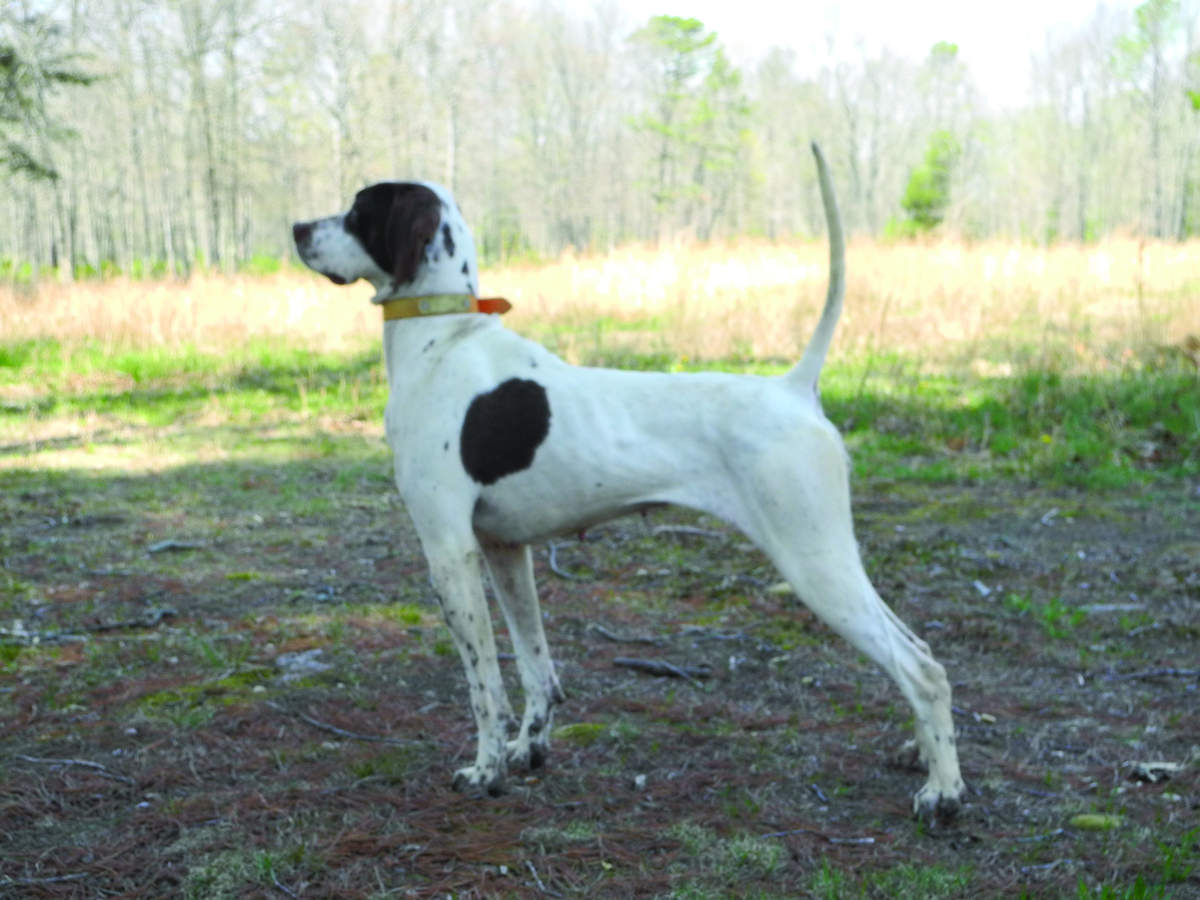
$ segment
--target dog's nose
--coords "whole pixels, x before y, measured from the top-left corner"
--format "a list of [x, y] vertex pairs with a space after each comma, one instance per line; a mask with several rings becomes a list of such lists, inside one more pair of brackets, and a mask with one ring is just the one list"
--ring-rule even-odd
[[295, 243], [298, 248], [307, 245], [311, 238], [313, 227], [311, 223], [305, 222], [298, 222], [293, 224], [293, 235]]

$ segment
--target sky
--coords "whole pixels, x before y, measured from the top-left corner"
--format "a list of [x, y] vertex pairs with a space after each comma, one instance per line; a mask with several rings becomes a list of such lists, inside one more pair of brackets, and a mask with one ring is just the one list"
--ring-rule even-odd
[[[1095, 0], [1005, 0], [1001, 3], [978, 4], [961, 0], [913, 0], [907, 4], [889, 0], [664, 0], [644, 4], [629, 0], [633, 21], [644, 21], [656, 13], [699, 18], [720, 40], [734, 61], [742, 66], [762, 56], [772, 46], [785, 46], [796, 51], [802, 75], [814, 74], [828, 59], [828, 35], [836, 34], [835, 53], [857, 58], [860, 40], [870, 54], [886, 47], [915, 62], [925, 58], [931, 46], [938, 41], [954, 42], [988, 102], [1005, 108], [1021, 104], [1029, 88], [1031, 54], [1044, 48], [1048, 29], [1068, 27], [1073, 31], [1089, 19], [1100, 4]], [[1127, 9], [1131, 4], [1115, 1], [1110, 6]], [[803, 60], [813, 59], [811, 70], [805, 72]]]

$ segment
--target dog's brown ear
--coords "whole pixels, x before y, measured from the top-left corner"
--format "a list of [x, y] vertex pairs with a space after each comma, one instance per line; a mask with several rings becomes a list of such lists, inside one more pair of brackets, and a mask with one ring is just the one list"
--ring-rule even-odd
[[440, 223], [440, 201], [435, 193], [422, 185], [408, 184], [397, 187], [387, 222], [385, 238], [392, 260], [392, 273], [397, 286], [413, 282], [423, 259], [425, 248], [435, 234]]

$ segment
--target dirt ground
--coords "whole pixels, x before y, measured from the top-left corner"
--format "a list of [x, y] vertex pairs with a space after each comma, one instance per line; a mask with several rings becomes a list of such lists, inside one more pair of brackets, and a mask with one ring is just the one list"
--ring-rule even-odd
[[[0, 646], [0, 897], [769, 897], [1200, 896], [1200, 484], [1100, 496], [1015, 484], [935, 486], [880, 482], [856, 486], [856, 515], [864, 556], [877, 589], [931, 647], [950, 673], [968, 803], [953, 826], [929, 829], [910, 819], [910, 797], [924, 777], [891, 762], [910, 729], [910, 713], [895, 686], [800, 607], [759, 553], [724, 524], [678, 509], [613, 522], [536, 557], [548, 635], [567, 695], [547, 768], [513, 775], [507, 795], [483, 800], [450, 791], [450, 772], [474, 753], [461, 666], [435, 616], [419, 548], [384, 473], [344, 478], [329, 458], [293, 470], [236, 463], [144, 477], [27, 476], [0, 499], [1, 555], [10, 595]], [[672, 663], [689, 677], [661, 677], [615, 663], [619, 657]], [[301, 509], [277, 500], [296, 480], [321, 500]], [[514, 662], [504, 660], [511, 695], [519, 700]]]

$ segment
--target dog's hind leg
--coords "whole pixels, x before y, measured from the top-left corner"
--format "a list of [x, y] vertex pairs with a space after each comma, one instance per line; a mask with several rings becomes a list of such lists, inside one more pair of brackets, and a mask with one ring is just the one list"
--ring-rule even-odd
[[929, 778], [914, 797], [913, 813], [928, 821], [949, 819], [959, 811], [963, 786], [959, 769], [951, 710], [951, 691], [944, 667], [933, 657], [927, 644], [913, 633], [880, 599], [857, 563], [836, 572], [822, 562], [806, 559], [801, 567], [779, 560], [781, 569], [797, 589], [802, 599], [817, 615], [854, 646], [882, 667], [896, 682], [915, 713], [915, 736], [921, 759], [929, 765]]
[[482, 546], [493, 586], [507, 623], [516, 656], [525, 699], [524, 713], [517, 738], [507, 744], [509, 764], [537, 768], [543, 764], [547, 754], [553, 704], [563, 701], [564, 697], [552, 663], [544, 631], [528, 545], [511, 545], [482, 541]]
[[847, 473], [840, 442], [833, 434], [809, 443], [804, 468], [797, 467], [781, 454], [767, 459], [746, 476], [745, 486], [756, 499], [742, 510], [747, 533], [762, 547], [807, 606], [823, 621], [888, 673], [899, 687], [915, 713], [915, 735], [921, 758], [929, 767], [928, 781], [914, 796], [913, 813], [928, 821], [949, 819], [959, 810], [964, 786], [960, 775], [951, 710], [951, 690], [945, 671], [932, 655], [928, 646], [899, 619], [877, 594], [863, 569], [851, 519]]

